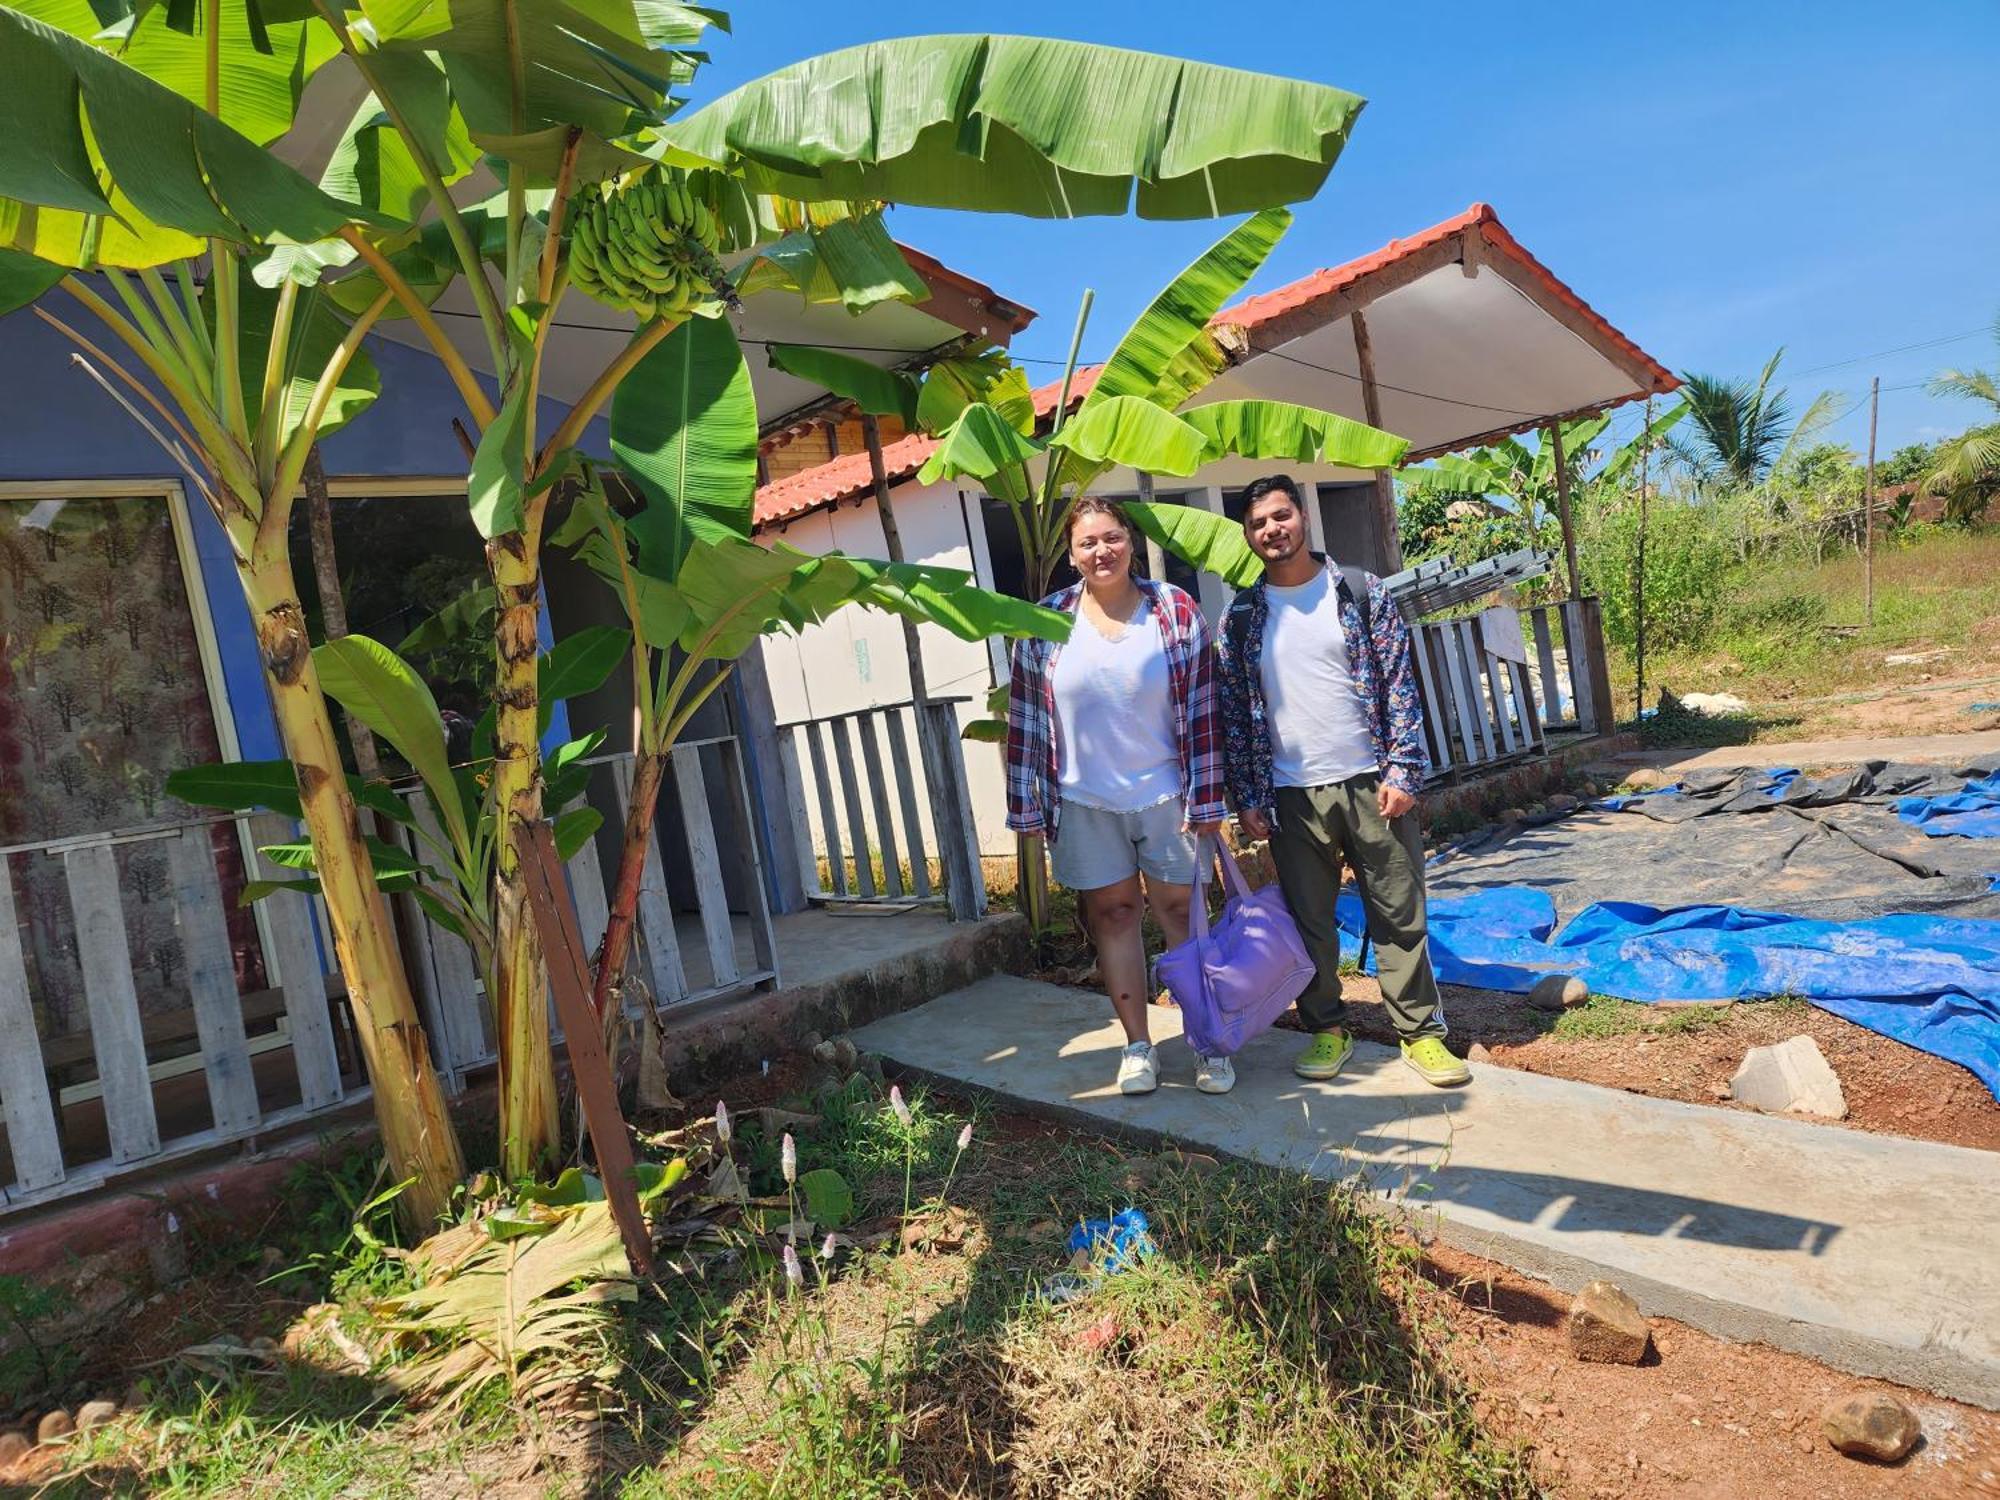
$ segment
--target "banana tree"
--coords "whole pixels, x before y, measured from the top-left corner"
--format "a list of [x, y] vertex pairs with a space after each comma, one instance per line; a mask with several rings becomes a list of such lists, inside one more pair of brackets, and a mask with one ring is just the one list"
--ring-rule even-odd
[[[910, 38], [832, 53], [758, 80], [683, 119], [675, 117], [699, 56], [690, 50], [717, 13], [641, 0], [387, 4], [313, 0], [312, 15], [372, 92], [343, 145], [345, 223], [216, 223], [216, 212], [271, 163], [233, 148], [203, 152], [200, 178], [181, 172], [165, 196], [145, 181], [150, 167], [113, 148], [176, 133], [144, 98], [50, 172], [22, 151], [0, 189], [26, 206], [106, 213], [102, 191], [79, 206], [72, 185], [100, 167], [114, 204], [129, 194], [163, 230], [278, 246], [270, 273], [307, 280], [358, 256], [349, 299], [386, 297], [414, 323], [453, 381], [479, 436], [468, 487], [497, 588], [498, 753], [495, 774], [503, 820], [538, 817], [541, 803], [534, 654], [540, 547], [548, 506], [579, 438], [618, 384], [695, 304], [728, 289], [714, 275], [714, 256], [746, 251], [780, 223], [758, 203], [898, 202], [1056, 217], [1127, 210], [1153, 217], [1196, 217], [1303, 199], [1316, 191], [1343, 146], [1362, 102], [1336, 89], [1083, 44], [999, 37]], [[557, 1131], [540, 958], [505, 831], [495, 891], [495, 1005], [509, 1067], [502, 1105], [513, 1170], [548, 1152]], [[640, 320], [634, 336], [544, 440], [536, 427], [542, 363], [559, 304], [579, 259], [590, 261], [578, 283], [619, 294]], [[867, 247], [865, 228], [841, 236], [810, 211], [755, 263], [783, 282], [893, 292], [899, 278], [877, 262], [860, 277], [836, 253]], [[437, 268], [466, 282], [497, 400], [428, 309], [445, 282]], [[128, 32], [200, 19], [205, 41], [239, 10], [252, 41], [266, 30], [252, 0], [144, 9]], [[661, 235], [640, 211], [675, 175], [707, 209]], [[483, 154], [504, 178], [503, 191], [475, 213], [453, 193]], [[22, 81], [31, 110], [75, 122], [75, 95]], [[623, 241], [598, 237], [594, 197], [622, 205]], [[86, 236], [56, 254], [66, 265], [98, 264], [100, 243]], [[226, 51], [211, 43], [200, 75], [219, 98]], [[401, 228], [419, 206], [432, 220], [421, 232]], [[77, 10], [68, 0], [32, 0], [51, 13]], [[732, 243], [728, 225], [750, 225], [750, 240]]]
[[616, 593], [632, 629], [635, 762], [620, 861], [593, 984], [593, 1002], [606, 1017], [628, 956], [646, 848], [666, 767], [678, 737], [704, 702], [725, 685], [739, 657], [767, 631], [813, 624], [844, 605], [860, 603], [943, 625], [969, 641], [997, 634], [1067, 635], [1069, 618], [972, 587], [969, 575], [953, 570], [804, 553], [782, 544], [766, 549], [749, 540], [756, 479], [757, 414], [743, 351], [726, 321], [697, 319], [676, 330], [650, 354], [612, 402], [611, 433], [619, 486], [632, 503], [621, 510], [595, 470], [554, 541], [569, 546]]
[[[331, 932], [369, 1072], [387, 1158], [410, 1186], [398, 1202], [414, 1227], [431, 1224], [446, 1208], [464, 1165], [360, 828], [305, 630], [288, 552], [290, 511], [312, 443], [364, 411], [380, 386], [361, 344], [389, 301], [377, 295], [347, 321], [306, 288], [261, 289], [242, 275], [243, 247], [273, 237], [318, 241], [356, 222], [356, 209], [319, 189], [260, 148], [287, 126], [314, 49], [300, 24], [226, 30], [220, 4], [209, 4], [200, 39], [130, 23], [108, 43], [159, 74], [157, 82], [68, 31], [96, 26], [84, 7], [52, 7], [58, 26], [0, 9], [0, 84], [17, 119], [16, 145], [0, 157], [0, 311], [61, 291], [35, 310], [74, 344], [87, 370], [156, 437], [223, 528], [250, 608], [266, 684], [287, 752], [294, 812], [318, 849]], [[205, 254], [205, 279], [190, 263]]]

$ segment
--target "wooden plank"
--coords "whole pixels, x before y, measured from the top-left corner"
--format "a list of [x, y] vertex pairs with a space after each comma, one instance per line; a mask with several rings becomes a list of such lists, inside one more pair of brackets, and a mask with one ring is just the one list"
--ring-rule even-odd
[[99, 845], [70, 850], [63, 856], [90, 1019], [93, 1048], [104, 1089], [104, 1107], [112, 1160], [123, 1164], [158, 1154], [160, 1142], [119, 888], [115, 855], [111, 846]]
[[[602, 864], [599, 857], [597, 839], [594, 834], [566, 863], [569, 888], [586, 950], [594, 961], [608, 925], [609, 905]], [[579, 809], [587, 805], [587, 797], [579, 795], [565, 811]]]
[[789, 821], [801, 888], [808, 897], [826, 895], [815, 852], [805, 798], [805, 788], [799, 760], [796, 734], [787, 732], [782, 734], [777, 743], [786, 811]]
[[1610, 684], [1608, 660], [1603, 633], [1600, 602], [1594, 597], [1587, 596], [1577, 601], [1580, 624], [1582, 652], [1586, 678], [1590, 685], [1594, 713], [1586, 728], [1587, 733], [1604, 734], [1615, 732], [1617, 726], [1615, 706]]
[[1469, 701], [1469, 684], [1461, 668], [1457, 632], [1449, 621], [1439, 625], [1440, 670], [1449, 682], [1459, 739], [1461, 766], [1469, 767], [1480, 763], [1483, 757]]
[[1434, 774], [1449, 772], [1454, 764], [1445, 709], [1446, 688], [1442, 688], [1433, 664], [1436, 631], [1429, 625], [1419, 624], [1412, 627], [1412, 653], [1419, 678], [1427, 725], [1429, 729]]
[[842, 841], [824, 743], [824, 725], [816, 720], [803, 726], [813, 770], [821, 816], [821, 825], [828, 868], [828, 880], [835, 895], [845, 897], [851, 890], [846, 872]]
[[[648, 828], [635, 923], [645, 961], [645, 976], [656, 1008], [685, 1000], [688, 991], [667, 891], [656, 831]], [[612, 762], [621, 825], [628, 814], [634, 773], [632, 758], [628, 754]]]
[[777, 953], [771, 907], [763, 878], [761, 848], [754, 829], [745, 750], [740, 738], [723, 739], [719, 747], [731, 826], [727, 832], [727, 841], [734, 849], [740, 881], [751, 894], [749, 915], [753, 952], [758, 970], [768, 971], [772, 979], [777, 977]]
[[1565, 700], [1555, 662], [1548, 606], [1537, 606], [1530, 613], [1538, 666], [1543, 687], [1542, 722], [1549, 727], [1559, 727], [1564, 721]]
[[31, 1001], [14, 897], [11, 868], [0, 858], [0, 1118], [4, 1116], [17, 1193], [61, 1185], [65, 1177], [58, 1129]]
[[226, 1135], [248, 1133], [258, 1125], [261, 1115], [247, 1041], [242, 1008], [209, 829], [188, 828], [168, 841], [169, 877], [215, 1129]]
[[921, 898], [930, 898], [934, 891], [920, 818], [918, 788], [913, 775], [908, 736], [908, 727], [902, 708], [890, 708], [883, 712], [884, 731], [888, 740], [891, 765], [898, 791], [910, 858], [912, 882], [915, 893]]
[[[1373, 470], [1375, 497], [1375, 516], [1380, 556], [1373, 560], [1377, 573], [1385, 575], [1401, 570], [1402, 558], [1393, 478], [1387, 469]], [[1368, 425], [1381, 429], [1383, 422], [1372, 341], [1363, 311], [1357, 305], [1350, 319], [1362, 389], [1365, 417]]]
[[1484, 747], [1486, 759], [1497, 759], [1501, 753], [1494, 723], [1494, 707], [1489, 703], [1483, 685], [1484, 654], [1471, 619], [1462, 619], [1455, 622], [1461, 666], [1465, 674], [1469, 698]]
[[1586, 659], [1587, 649], [1583, 644], [1585, 638], [1579, 601], [1569, 599], [1560, 605], [1562, 616], [1571, 692], [1576, 711], [1577, 725], [1582, 732], [1589, 733], [1597, 717], [1593, 696], [1591, 677]]
[[[345, 1092], [323, 973], [312, 936], [310, 898], [293, 892], [279, 892], [265, 899], [263, 906], [271, 939], [266, 962], [276, 970], [271, 979], [281, 987], [303, 1107], [312, 1110], [326, 1109], [342, 1102]], [[274, 814], [261, 814], [249, 820], [253, 842], [260, 847], [289, 841], [294, 837], [289, 822]], [[276, 878], [285, 873], [260, 853], [255, 857], [262, 878]]]
[[900, 898], [905, 892], [899, 844], [894, 826], [878, 735], [878, 716], [871, 711], [854, 719], [855, 731], [860, 741], [877, 829], [877, 846], [881, 852], [884, 865], [884, 883], [887, 895]]
[[1510, 671], [1521, 724], [1529, 744], [1538, 749], [1545, 748], [1546, 738], [1534, 697], [1532, 680], [1525, 665], [1517, 662], [1509, 662], [1508, 667]]
[[[432, 925], [429, 933], [439, 1025], [434, 1050], [441, 1054], [437, 1066], [451, 1093], [462, 1091], [466, 1070], [492, 1060], [498, 1053], [488, 1042], [486, 1004], [482, 995], [476, 963], [469, 945], [456, 935]], [[433, 838], [443, 838], [438, 816], [426, 792], [412, 792], [408, 798], [420, 827]]]
[[1504, 665], [1486, 648], [1482, 628], [1477, 620], [1467, 621], [1474, 647], [1485, 678], [1494, 721], [1500, 733], [1501, 748], [1510, 757], [1522, 747], [1515, 733], [1504, 674]]
[[987, 905], [984, 876], [964, 768], [963, 747], [954, 704], [936, 701], [925, 704], [922, 711], [930, 716], [930, 733], [920, 737], [939, 847], [952, 920], [975, 920], [986, 915]]
[[671, 757], [696, 894], [699, 916], [710, 961], [711, 985], [719, 988], [735, 984], [739, 971], [727, 891], [722, 876], [721, 864], [698, 746], [675, 745]]
[[631, 1138], [618, 1105], [616, 1080], [604, 1045], [602, 1024], [592, 1005], [589, 961], [574, 911], [564, 895], [563, 868], [549, 823], [540, 821], [516, 829], [514, 844], [524, 874], [529, 904], [541, 939], [557, 1008], [568, 1040], [568, 1056], [604, 1190], [634, 1272], [647, 1277], [652, 1271], [652, 1241], [638, 1197]]
[[859, 780], [854, 762], [853, 742], [847, 717], [833, 719], [829, 725], [848, 823], [849, 841], [855, 864], [855, 882], [859, 895], [866, 900], [874, 898], [878, 890], [873, 871], [873, 862], [863, 814]]

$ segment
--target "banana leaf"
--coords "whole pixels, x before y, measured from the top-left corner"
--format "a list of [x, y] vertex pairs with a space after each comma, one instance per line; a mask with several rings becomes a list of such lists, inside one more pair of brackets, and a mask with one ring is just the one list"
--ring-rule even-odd
[[1043, 447], [1032, 438], [1019, 432], [1000, 411], [982, 401], [966, 405], [919, 470], [918, 481], [928, 486], [941, 479], [969, 476], [982, 480], [997, 497], [1016, 503], [1026, 498], [1024, 465], [1040, 453]]
[[1214, 573], [1236, 588], [1248, 587], [1262, 578], [1263, 566], [1243, 536], [1241, 525], [1213, 512], [1186, 505], [1152, 502], [1126, 502], [1125, 509], [1141, 532], [1197, 569]]
[[1244, 400], [1215, 402], [1188, 409], [1179, 415], [1208, 439], [1211, 458], [1227, 456], [1321, 464], [1369, 470], [1397, 468], [1408, 449], [1408, 440], [1327, 411], [1276, 401]]
[[[375, 217], [334, 199], [256, 143], [168, 88], [72, 36], [0, 6], [0, 96], [9, 102], [12, 144], [0, 158], [0, 199], [15, 200], [5, 226], [13, 245], [62, 263], [81, 264], [92, 254], [103, 264], [148, 265], [191, 255], [190, 236], [253, 244], [279, 237], [302, 243], [329, 238], [344, 224]], [[44, 228], [30, 208], [82, 216], [121, 216], [131, 227], [93, 237], [79, 219]]]
[[1364, 102], [1335, 88], [1132, 51], [1036, 37], [962, 35], [899, 38], [823, 54], [772, 73], [662, 127], [663, 141], [682, 157], [740, 173], [752, 189], [798, 200], [859, 199], [1054, 218], [1123, 213], [1135, 203], [1141, 217], [1163, 219], [1214, 217], [1306, 200], [1319, 191]]
[[1088, 404], [1050, 439], [1050, 446], [1059, 448], [1096, 470], [1106, 465], [1125, 465], [1142, 472], [1180, 476], [1192, 475], [1213, 457], [1206, 433], [1175, 414], [1140, 397], [1122, 396]]
[[694, 317], [653, 347], [618, 387], [611, 402], [610, 433], [612, 451], [646, 503], [629, 525], [637, 544], [640, 572], [673, 583], [694, 544], [748, 536], [756, 486], [757, 412], [748, 369], [733, 329], [726, 320]]
[[863, 412], [876, 416], [896, 416], [908, 427], [916, 424], [920, 384], [915, 378], [842, 352], [801, 345], [773, 343], [766, 350], [772, 366], [825, 388], [831, 393], [854, 402]]

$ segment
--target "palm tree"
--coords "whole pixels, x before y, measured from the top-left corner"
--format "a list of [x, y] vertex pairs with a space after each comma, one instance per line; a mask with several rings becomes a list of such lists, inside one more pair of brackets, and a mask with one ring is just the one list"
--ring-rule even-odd
[[1669, 440], [1670, 451], [1688, 468], [1698, 490], [1747, 489], [1759, 483], [1790, 454], [1799, 442], [1830, 420], [1833, 392], [1820, 393], [1796, 422], [1792, 422], [1787, 390], [1770, 386], [1784, 352], [1782, 348], [1772, 356], [1754, 383], [1684, 371], [1682, 393], [1692, 428]]
[[[1984, 403], [1994, 418], [1938, 445], [1931, 470], [1922, 481], [1923, 491], [1944, 497], [1946, 519], [1968, 523], [1981, 517], [2000, 491], [2000, 376], [1985, 370], [1944, 370], [1928, 384], [1932, 395]], [[1993, 330], [1996, 342], [2000, 342], [2000, 316], [1996, 316]]]

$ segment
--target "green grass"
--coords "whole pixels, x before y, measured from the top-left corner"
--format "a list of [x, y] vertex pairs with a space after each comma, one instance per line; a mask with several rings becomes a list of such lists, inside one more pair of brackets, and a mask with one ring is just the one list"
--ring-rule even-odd
[[1732, 1007], [1721, 1005], [1694, 1005], [1659, 1008], [1594, 993], [1584, 1005], [1565, 1011], [1554, 1019], [1549, 1034], [1565, 1040], [1593, 1040], [1645, 1033], [1660, 1035], [1685, 1035], [1727, 1024]]
[[[1190, 1495], [1537, 1496], [1526, 1453], [1487, 1434], [1451, 1357], [1450, 1336], [1409, 1241], [1343, 1189], [1297, 1174], [1120, 1151], [1098, 1138], [978, 1113], [912, 1089], [906, 1126], [874, 1083], [859, 1077], [797, 1105], [820, 1119], [794, 1125], [800, 1170], [838, 1169], [856, 1191], [858, 1236], [886, 1226], [886, 1241], [829, 1269], [805, 1246], [807, 1285], [789, 1293], [768, 1252], [745, 1243], [646, 1287], [622, 1323], [620, 1395], [597, 1437], [580, 1437], [576, 1417], [511, 1411], [498, 1394], [440, 1424], [404, 1407], [369, 1380], [288, 1363], [218, 1374], [168, 1362], [154, 1373], [143, 1435], [105, 1431], [74, 1453], [50, 1495], [409, 1495], [529, 1484], [529, 1492], [718, 1500], [958, 1493]], [[1046, 1301], [1039, 1289], [1068, 1268], [1066, 1226], [1131, 1204], [1148, 1211], [1160, 1252], [1129, 1271], [1099, 1279], [1079, 1301]], [[337, 1286], [365, 1301], [380, 1271], [366, 1244], [307, 1201], [296, 1203], [307, 1299]], [[740, 1109], [735, 1155], [753, 1193], [784, 1195], [776, 1147]], [[374, 1181], [365, 1161], [299, 1185], [329, 1199], [365, 1194]], [[904, 1202], [956, 1249], [898, 1254]], [[962, 1157], [956, 1143], [968, 1123], [975, 1139]], [[189, 1341], [218, 1331], [191, 1321]]]
[[[1920, 686], [1918, 671], [1884, 665], [1888, 654], [1950, 647], [1953, 653], [1927, 669], [1940, 678], [2000, 677], [2000, 529], [1923, 529], [1901, 544], [1879, 541], [1874, 570], [1875, 622], [1865, 628], [1862, 560], [1847, 551], [1820, 563], [1787, 555], [1761, 559], [1730, 575], [1717, 623], [1703, 643], [1648, 653], [1647, 707], [1656, 704], [1660, 690], [1734, 693], [1750, 703], [1748, 713], [1732, 721], [1689, 717], [1672, 725], [1649, 726], [1649, 737], [1661, 743], [1726, 745], [1757, 740], [1813, 738], [1837, 734], [1851, 719], [1853, 699], [1892, 688]], [[1613, 696], [1623, 717], [1633, 711], [1635, 663], [1628, 649], [1612, 649]], [[1961, 729], [1979, 728], [1989, 721], [1967, 715]]]

